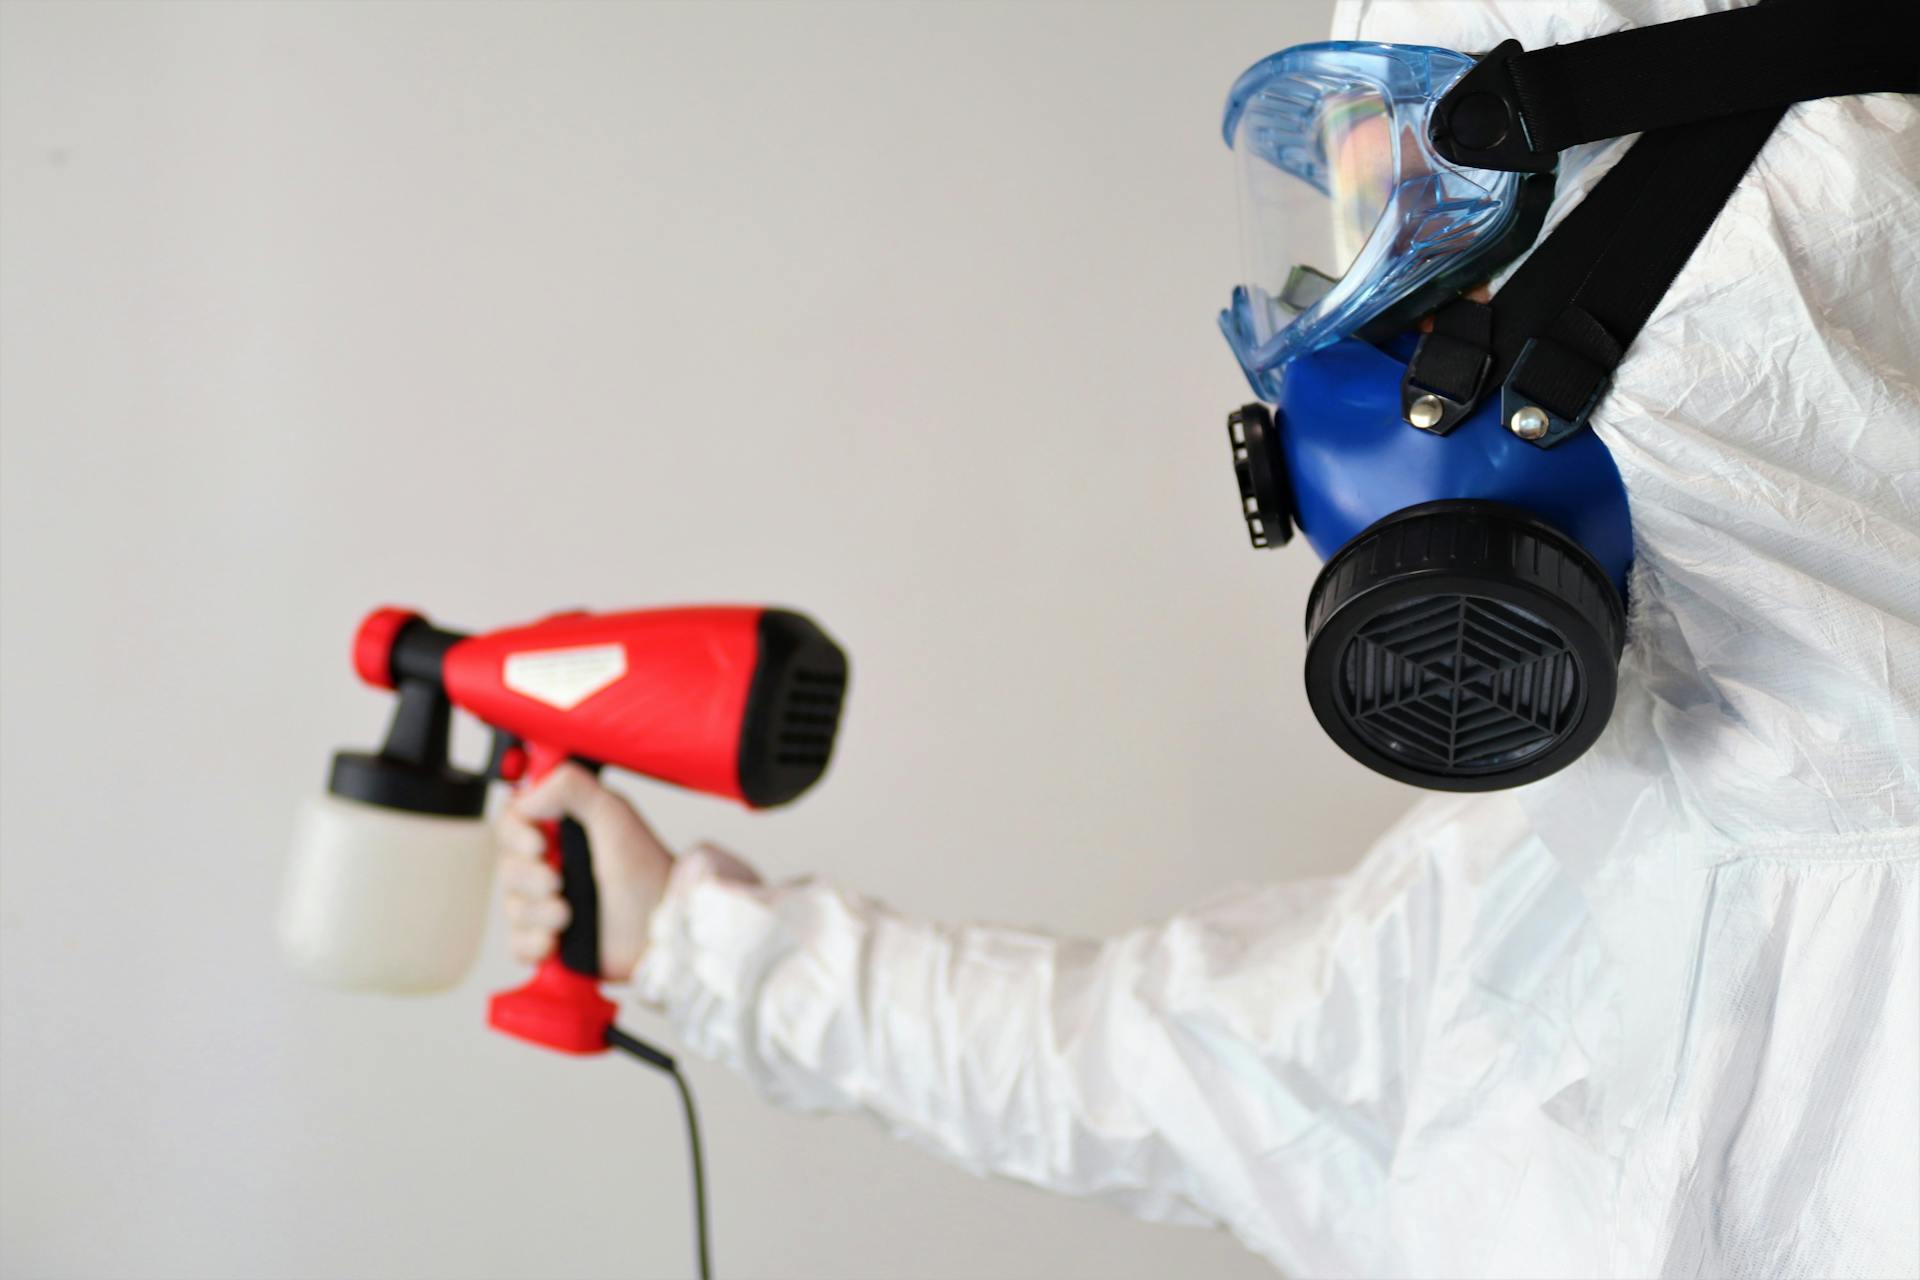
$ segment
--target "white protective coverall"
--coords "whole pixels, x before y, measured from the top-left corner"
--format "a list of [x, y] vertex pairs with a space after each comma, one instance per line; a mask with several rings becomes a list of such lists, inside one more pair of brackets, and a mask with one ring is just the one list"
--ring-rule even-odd
[[[1515, 792], [1425, 800], [1345, 878], [1249, 891], [1100, 945], [922, 922], [818, 883], [766, 886], [727, 854], [696, 852], [675, 869], [635, 986], [694, 1049], [728, 1062], [785, 1105], [861, 1110], [966, 1167], [1117, 1202], [1148, 1219], [1218, 1223], [1293, 1276], [1920, 1276], [1920, 373], [1920, 105], [1883, 94], [1795, 105], [1638, 339], [1594, 421], [1627, 484], [1637, 548], [1619, 706], [1601, 742], [1564, 773]], [[1486, 50], [1510, 35], [1532, 49], [1698, 12], [1694, 2], [1374, 2], [1342, 10], [1333, 35]], [[1568, 152], [1554, 214], [1572, 207], [1626, 145], [1613, 141]]]

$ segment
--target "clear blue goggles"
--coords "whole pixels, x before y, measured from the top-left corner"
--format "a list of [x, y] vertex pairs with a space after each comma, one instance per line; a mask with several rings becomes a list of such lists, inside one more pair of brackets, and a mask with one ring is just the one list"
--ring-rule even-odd
[[1350, 335], [1379, 341], [1488, 277], [1526, 248], [1537, 234], [1552, 190], [1552, 177], [1455, 166], [1432, 150], [1428, 128], [1433, 105], [1476, 63], [1473, 57], [1438, 48], [1363, 42], [1327, 42], [1294, 47], [1261, 60], [1241, 76], [1230, 91], [1222, 132], [1238, 161], [1244, 282], [1236, 288], [1220, 325], [1258, 396], [1278, 400], [1278, 375], [1288, 361]]

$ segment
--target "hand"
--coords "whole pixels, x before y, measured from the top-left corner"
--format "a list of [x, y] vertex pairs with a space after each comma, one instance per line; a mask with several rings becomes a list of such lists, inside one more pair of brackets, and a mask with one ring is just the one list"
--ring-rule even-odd
[[645, 949], [652, 912], [661, 900], [674, 859], [631, 805], [584, 769], [569, 762], [558, 767], [530, 791], [516, 797], [498, 823], [504, 908], [511, 928], [510, 945], [515, 957], [532, 964], [549, 955], [570, 919], [558, 872], [544, 861], [546, 837], [537, 823], [571, 816], [585, 828], [598, 892], [600, 961], [605, 979], [629, 980]]

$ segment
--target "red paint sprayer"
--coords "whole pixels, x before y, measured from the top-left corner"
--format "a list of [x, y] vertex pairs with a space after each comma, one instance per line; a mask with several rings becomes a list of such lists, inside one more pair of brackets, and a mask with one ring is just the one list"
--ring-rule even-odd
[[[353, 645], [353, 663], [362, 680], [398, 695], [387, 739], [379, 751], [336, 753], [326, 794], [307, 807], [296, 840], [281, 919], [282, 946], [296, 969], [332, 985], [382, 991], [434, 991], [454, 986], [469, 969], [484, 932], [495, 851], [481, 817], [491, 780], [529, 785], [569, 758], [592, 768], [612, 766], [760, 808], [789, 802], [812, 786], [825, 771], [838, 726], [848, 670], [845, 654], [816, 624], [795, 612], [759, 607], [721, 606], [557, 615], [532, 624], [473, 636], [441, 629], [410, 610], [380, 608], [362, 622]], [[615, 1006], [599, 992], [597, 898], [583, 829], [569, 819], [549, 826], [547, 858], [561, 873], [572, 921], [529, 983], [492, 996], [488, 1022], [502, 1032], [564, 1052], [587, 1055], [618, 1046], [679, 1077], [670, 1057], [612, 1027]], [[494, 730], [493, 754], [484, 773], [457, 769], [447, 757], [451, 712], [458, 706]]]

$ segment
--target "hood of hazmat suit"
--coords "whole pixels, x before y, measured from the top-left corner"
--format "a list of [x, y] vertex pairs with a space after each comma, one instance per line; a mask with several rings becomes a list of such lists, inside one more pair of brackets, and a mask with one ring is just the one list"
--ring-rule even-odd
[[[1636, 546], [1618, 707], [1600, 742], [1565, 771], [1516, 791], [1425, 799], [1344, 878], [1243, 893], [1099, 945], [1014, 931], [929, 925], [817, 883], [769, 887], [731, 856], [707, 850], [680, 861], [635, 980], [693, 1048], [728, 1062], [779, 1102], [812, 1109], [861, 1109], [962, 1166], [1113, 1201], [1151, 1219], [1220, 1224], [1292, 1276], [1914, 1276], [1920, 1268], [1920, 380], [1920, 99], [1880, 93], [1793, 105], [1634, 345], [1592, 421], [1625, 479]], [[1534, 49], [1697, 13], [1681, 0], [1499, 4], [1491, 0], [1378, 0], [1341, 9], [1334, 36], [1483, 51], [1510, 37]], [[1566, 153], [1548, 230], [1623, 153], [1625, 138]]]

